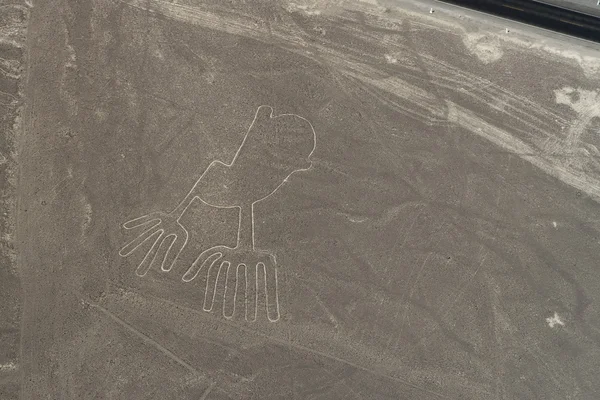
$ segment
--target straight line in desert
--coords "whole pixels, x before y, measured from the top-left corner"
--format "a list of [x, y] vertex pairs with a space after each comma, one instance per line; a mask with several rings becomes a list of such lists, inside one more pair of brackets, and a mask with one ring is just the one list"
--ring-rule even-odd
[[[447, 398], [446, 395], [438, 391], [422, 387], [415, 383], [411, 382], [411, 378], [418, 379], [416, 376], [412, 376], [415, 371], [407, 371], [401, 366], [396, 366], [398, 372], [410, 373], [411, 377], [403, 377], [396, 375], [391, 375], [378, 368], [382, 365], [373, 368], [363, 362], [356, 362], [340, 356], [304, 345], [296, 341], [292, 341], [256, 330], [235, 322], [218, 318], [214, 318], [204, 312], [170, 300], [150, 294], [142, 294], [134, 292], [127, 292], [128, 296], [133, 296], [139, 299], [139, 301], [129, 302], [120, 297], [115, 297], [116, 302], [113, 304], [129, 309], [129, 312], [135, 312], [131, 305], [150, 301], [158, 303], [160, 307], [170, 307], [188, 312], [192, 312], [200, 318], [203, 325], [209, 321], [214, 324], [223, 325], [241, 331], [243, 337], [249, 334], [254, 336], [259, 337], [279, 345], [314, 354], [331, 360], [336, 361], [374, 375], [430, 394], [439, 398]], [[482, 394], [489, 394], [489, 386], [483, 385], [454, 376], [448, 379], [452, 381], [451, 386], [467, 387], [474, 392]], [[197, 329], [189, 327], [184, 329]], [[182, 323], [187, 324], [187, 322], [179, 321]], [[441, 378], [445, 381], [447, 378]]]

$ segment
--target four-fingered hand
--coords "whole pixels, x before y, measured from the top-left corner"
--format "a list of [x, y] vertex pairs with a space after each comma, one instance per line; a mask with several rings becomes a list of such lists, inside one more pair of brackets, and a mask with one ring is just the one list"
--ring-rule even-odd
[[274, 322], [280, 319], [278, 296], [277, 266], [275, 258], [272, 254], [255, 250], [250, 248], [216, 246], [201, 253], [181, 279], [185, 282], [189, 282], [200, 276], [206, 279], [206, 285], [203, 309], [211, 312], [215, 303], [222, 303], [222, 313], [225, 318], [230, 319], [237, 315], [243, 315], [247, 321], [255, 321], [258, 316], [258, 310], [264, 308], [269, 321]]
[[155, 212], [131, 220], [124, 223], [123, 227], [128, 230], [135, 229], [143, 230], [136, 238], [124, 246], [119, 252], [122, 257], [126, 257], [130, 255], [142, 246], [146, 241], [152, 241], [153, 243], [136, 269], [137, 276], [145, 276], [149, 269], [160, 264], [161, 271], [170, 271], [187, 243], [189, 235], [185, 227], [179, 223], [179, 216], [174, 213]]

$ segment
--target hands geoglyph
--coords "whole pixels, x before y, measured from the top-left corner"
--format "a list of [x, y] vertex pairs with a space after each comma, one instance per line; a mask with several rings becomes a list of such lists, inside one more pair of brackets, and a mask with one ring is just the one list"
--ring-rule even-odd
[[[203, 306], [203, 310], [211, 313], [218, 298], [222, 304], [222, 313], [225, 318], [243, 318], [248, 321], [255, 321], [259, 317], [259, 309], [264, 309], [268, 321], [275, 322], [280, 318], [276, 256], [270, 252], [256, 249], [254, 233], [254, 205], [275, 193], [293, 173], [309, 169], [311, 165], [310, 158], [316, 146], [316, 134], [310, 122], [296, 114], [283, 114], [273, 117], [273, 109], [268, 106], [260, 106], [232, 161], [227, 163], [216, 160], [209, 165], [180, 204], [172, 212], [156, 212], [132, 219], [123, 224], [124, 229], [139, 232], [136, 237], [124, 246], [119, 253], [123, 258], [146, 251], [136, 270], [137, 276], [144, 277], [150, 269], [159, 269], [164, 272], [172, 271], [189, 240], [189, 231], [181, 222], [183, 216], [194, 201], [199, 200], [211, 207], [224, 208], [236, 208], [240, 212], [236, 247], [217, 245], [204, 250], [188, 268], [181, 278], [185, 284], [203, 276], [206, 281]], [[148, 242], [152, 245], [141, 247]]]

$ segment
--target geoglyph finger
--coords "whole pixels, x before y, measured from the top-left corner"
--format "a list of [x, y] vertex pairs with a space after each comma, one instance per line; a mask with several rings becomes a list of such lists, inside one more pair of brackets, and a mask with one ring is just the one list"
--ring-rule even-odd
[[169, 247], [166, 253], [160, 268], [163, 272], [167, 272], [171, 271], [184, 247], [187, 242], [179, 236], [172, 234], [174, 238]]
[[[212, 309], [222, 313], [224, 309], [225, 303], [225, 297], [227, 274], [231, 264], [230, 262], [225, 260], [221, 262], [215, 281], [215, 286], [213, 294]], [[209, 281], [210, 279], [213, 277], [209, 277]]]
[[161, 219], [149, 214], [128, 221], [123, 224], [123, 228], [128, 229], [133, 229], [147, 225], [154, 222], [156, 224], [153, 227], [161, 223]]
[[156, 229], [156, 226], [152, 226], [152, 227], [138, 235], [137, 237], [128, 243], [119, 251], [119, 255], [123, 257], [127, 257], [139, 247], [152, 237], [158, 232], [161, 231]]
[[245, 302], [245, 314], [246, 320], [252, 322], [256, 320], [257, 316], [258, 285], [257, 274], [257, 270], [256, 265], [248, 266], [247, 264], [246, 269], [246, 279]]
[[147, 252], [143, 260], [141, 261], [136, 270], [136, 274], [139, 276], [145, 276], [149, 269], [151, 264], [155, 258], [158, 248], [162, 242], [161, 238], [164, 232], [162, 229], [155, 232], [151, 237], [156, 237], [151, 247]]
[[273, 265], [266, 266], [264, 263], [259, 263], [258, 271], [264, 271], [264, 281], [265, 285], [264, 288], [266, 308], [267, 317], [271, 323], [278, 321], [280, 317], [278, 293], [278, 282], [277, 267]]
[[161, 270], [165, 259], [172, 245], [176, 239], [176, 235], [172, 234], [163, 237], [160, 244], [157, 249], [156, 253], [151, 262], [149, 269], [155, 269], [157, 270], [160, 265]]
[[210, 254], [206, 258], [203, 252], [195, 261], [194, 261], [190, 267], [183, 276], [182, 279], [185, 282], [189, 282], [196, 278], [200, 271], [207, 266], [211, 265], [217, 260], [222, 257], [222, 253], [218, 252]]
[[247, 272], [247, 268], [245, 264], [239, 263], [236, 269], [236, 281], [234, 301], [235, 306], [235, 315], [241, 316], [241, 318], [245, 318], [246, 314], [246, 297], [248, 282]]
[[237, 272], [238, 266], [234, 264], [228, 263], [225, 279], [224, 301], [223, 304], [223, 316], [227, 319], [232, 319], [235, 313], [236, 305], [236, 299], [239, 277], [238, 279]]
[[208, 312], [212, 311], [215, 300], [220, 275], [224, 265], [227, 261], [219, 263], [215, 260], [210, 266], [208, 272], [206, 284], [205, 295], [203, 309]]
[[261, 262], [256, 264], [256, 277], [257, 291], [256, 295], [257, 301], [257, 317], [260, 318], [268, 313], [267, 300], [267, 290], [266, 273], [265, 264]]

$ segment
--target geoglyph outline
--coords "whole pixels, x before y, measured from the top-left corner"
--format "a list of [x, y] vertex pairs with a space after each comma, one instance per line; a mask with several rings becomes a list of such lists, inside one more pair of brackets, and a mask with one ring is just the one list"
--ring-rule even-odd
[[[161, 272], [170, 272], [189, 241], [189, 231], [180, 221], [194, 201], [199, 201], [210, 207], [225, 209], [238, 208], [238, 228], [236, 246], [217, 245], [203, 251], [196, 259], [181, 278], [185, 284], [197, 278], [201, 271], [207, 266], [203, 310], [208, 312], [212, 311], [221, 273], [226, 265], [222, 312], [223, 318], [230, 319], [234, 317], [237, 300], [240, 270], [243, 266], [245, 289], [245, 319], [251, 322], [256, 320], [258, 315], [259, 277], [259, 269], [263, 272], [266, 314], [270, 323], [280, 320], [278, 269], [276, 255], [267, 250], [256, 249], [255, 242], [254, 208], [255, 204], [268, 198], [278, 191], [293, 174], [311, 169], [313, 164], [311, 158], [316, 148], [316, 133], [311, 122], [305, 118], [293, 113], [285, 113], [274, 116], [274, 108], [267, 105], [259, 105], [240, 145], [231, 161], [227, 163], [214, 159], [206, 168], [183, 199], [170, 213], [159, 212], [149, 213], [127, 221], [121, 225], [126, 230], [145, 228], [140, 234], [121, 248], [118, 254], [122, 257], [128, 257], [149, 240], [154, 242], [136, 269], [136, 274], [142, 278], [155, 264], [156, 258], [162, 251], [165, 255], [159, 260]], [[248, 266], [242, 262], [234, 265], [227, 260], [221, 260], [225, 250], [235, 251], [239, 249], [242, 232], [242, 206], [223, 206], [212, 204], [199, 196], [195, 191], [207, 172], [214, 166], [232, 167], [245, 144], [251, 131], [264, 107], [269, 113], [269, 119], [276, 119], [282, 117], [295, 117], [307, 123], [312, 133], [313, 146], [306, 158], [308, 167], [294, 169], [267, 195], [250, 203], [250, 222], [251, 252], [271, 260], [274, 273], [275, 317], [269, 315], [269, 302], [267, 286], [267, 266], [264, 261], [256, 261], [255, 284], [254, 315], [249, 319], [248, 304], [248, 272]], [[230, 268], [235, 268], [235, 284], [232, 310], [230, 314], [225, 312]], [[178, 213], [175, 221], [181, 233], [166, 233], [164, 228], [155, 229], [163, 222], [161, 215], [171, 216]], [[212, 269], [220, 260], [209, 307], [207, 303], [209, 294], [210, 276]], [[178, 240], [182, 241], [174, 257], [171, 252]], [[199, 268], [196, 263], [206, 256]], [[172, 257], [173, 262], [167, 262], [170, 253]], [[167, 249], [162, 248], [171, 239]], [[183, 235], [183, 239], [179, 238], [179, 234]]]

